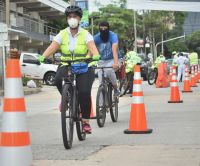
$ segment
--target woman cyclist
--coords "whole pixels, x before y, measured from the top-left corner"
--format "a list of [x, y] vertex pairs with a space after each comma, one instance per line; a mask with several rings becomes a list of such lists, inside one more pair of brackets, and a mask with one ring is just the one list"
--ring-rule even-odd
[[[83, 14], [82, 9], [77, 6], [68, 6], [65, 11], [66, 18], [68, 25], [70, 26], [62, 30], [56, 36], [50, 45], [45, 51], [42, 56], [39, 57], [39, 61], [45, 61], [43, 60], [56, 52], [56, 51], [60, 49], [62, 54], [61, 60], [69, 60], [73, 58], [78, 58], [82, 59], [86, 58], [89, 51], [97, 60], [99, 56], [99, 53], [94, 43], [92, 35], [86, 30], [80, 27], [80, 21]], [[80, 107], [82, 112], [83, 130], [86, 133], [91, 133], [91, 128], [89, 123], [91, 107], [91, 92], [92, 86], [94, 79], [94, 70], [89, 67], [88, 72], [77, 75], [77, 80], [78, 98], [80, 103]], [[66, 76], [67, 70], [67, 64], [61, 62], [57, 70], [55, 80], [55, 84], [61, 95], [62, 92], [62, 78]], [[71, 56], [74, 55], [74, 57]]]

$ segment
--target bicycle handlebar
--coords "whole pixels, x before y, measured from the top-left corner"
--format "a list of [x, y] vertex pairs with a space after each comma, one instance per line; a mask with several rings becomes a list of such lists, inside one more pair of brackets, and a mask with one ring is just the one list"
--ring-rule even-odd
[[60, 60], [60, 62], [65, 62], [70, 64], [76, 62], [84, 62], [89, 63], [93, 61], [93, 59], [92, 58], [88, 58], [86, 59], [80, 59], [66, 60]]

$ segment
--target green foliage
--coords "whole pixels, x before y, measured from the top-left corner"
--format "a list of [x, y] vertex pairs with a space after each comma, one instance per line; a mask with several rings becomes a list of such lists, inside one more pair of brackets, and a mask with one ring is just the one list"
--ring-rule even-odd
[[195, 51], [196, 51], [196, 50], [200, 45], [200, 40], [199, 35], [200, 37], [200, 31], [197, 31], [193, 33], [186, 38], [186, 43], [189, 49]]

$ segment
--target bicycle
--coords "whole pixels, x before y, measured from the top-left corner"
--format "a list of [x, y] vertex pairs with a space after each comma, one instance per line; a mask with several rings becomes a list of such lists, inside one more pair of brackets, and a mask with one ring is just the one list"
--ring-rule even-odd
[[95, 69], [99, 69], [102, 70], [102, 83], [99, 85], [96, 98], [96, 115], [97, 123], [99, 127], [103, 127], [105, 123], [106, 115], [109, 111], [110, 109], [110, 115], [113, 122], [117, 122], [118, 118], [118, 107], [119, 97], [115, 97], [113, 96], [114, 92], [113, 86], [112, 85], [108, 78], [105, 77], [105, 73], [104, 69], [107, 68], [113, 68], [111, 67], [95, 67]]
[[151, 85], [155, 84], [158, 76], [158, 70], [155, 66], [155, 68], [151, 68], [151, 70], [148, 74], [147, 79], [149, 85]]
[[84, 131], [83, 133], [82, 124], [81, 112], [78, 99], [78, 93], [76, 85], [76, 74], [73, 73], [72, 68], [72, 64], [76, 63], [77, 62], [83, 62], [88, 63], [92, 61], [91, 57], [90, 59], [76, 60], [71, 60], [61, 61], [67, 63], [68, 63], [66, 77], [63, 78], [62, 89], [61, 109], [61, 117], [62, 131], [63, 143], [65, 148], [67, 149], [71, 149], [72, 147], [73, 140], [74, 124], [75, 122], [76, 126], [77, 134], [79, 141], [82, 141], [86, 139], [86, 134]]

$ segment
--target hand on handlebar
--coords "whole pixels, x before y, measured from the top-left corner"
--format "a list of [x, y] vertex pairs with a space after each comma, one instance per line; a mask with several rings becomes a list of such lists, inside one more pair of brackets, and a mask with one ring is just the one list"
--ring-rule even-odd
[[93, 55], [92, 58], [93, 61], [97, 61], [100, 60], [100, 55]]
[[119, 67], [118, 63], [114, 63], [113, 66], [114, 69], [118, 69]]
[[43, 63], [45, 59], [46, 58], [42, 55], [38, 57], [38, 61], [42, 63]]

